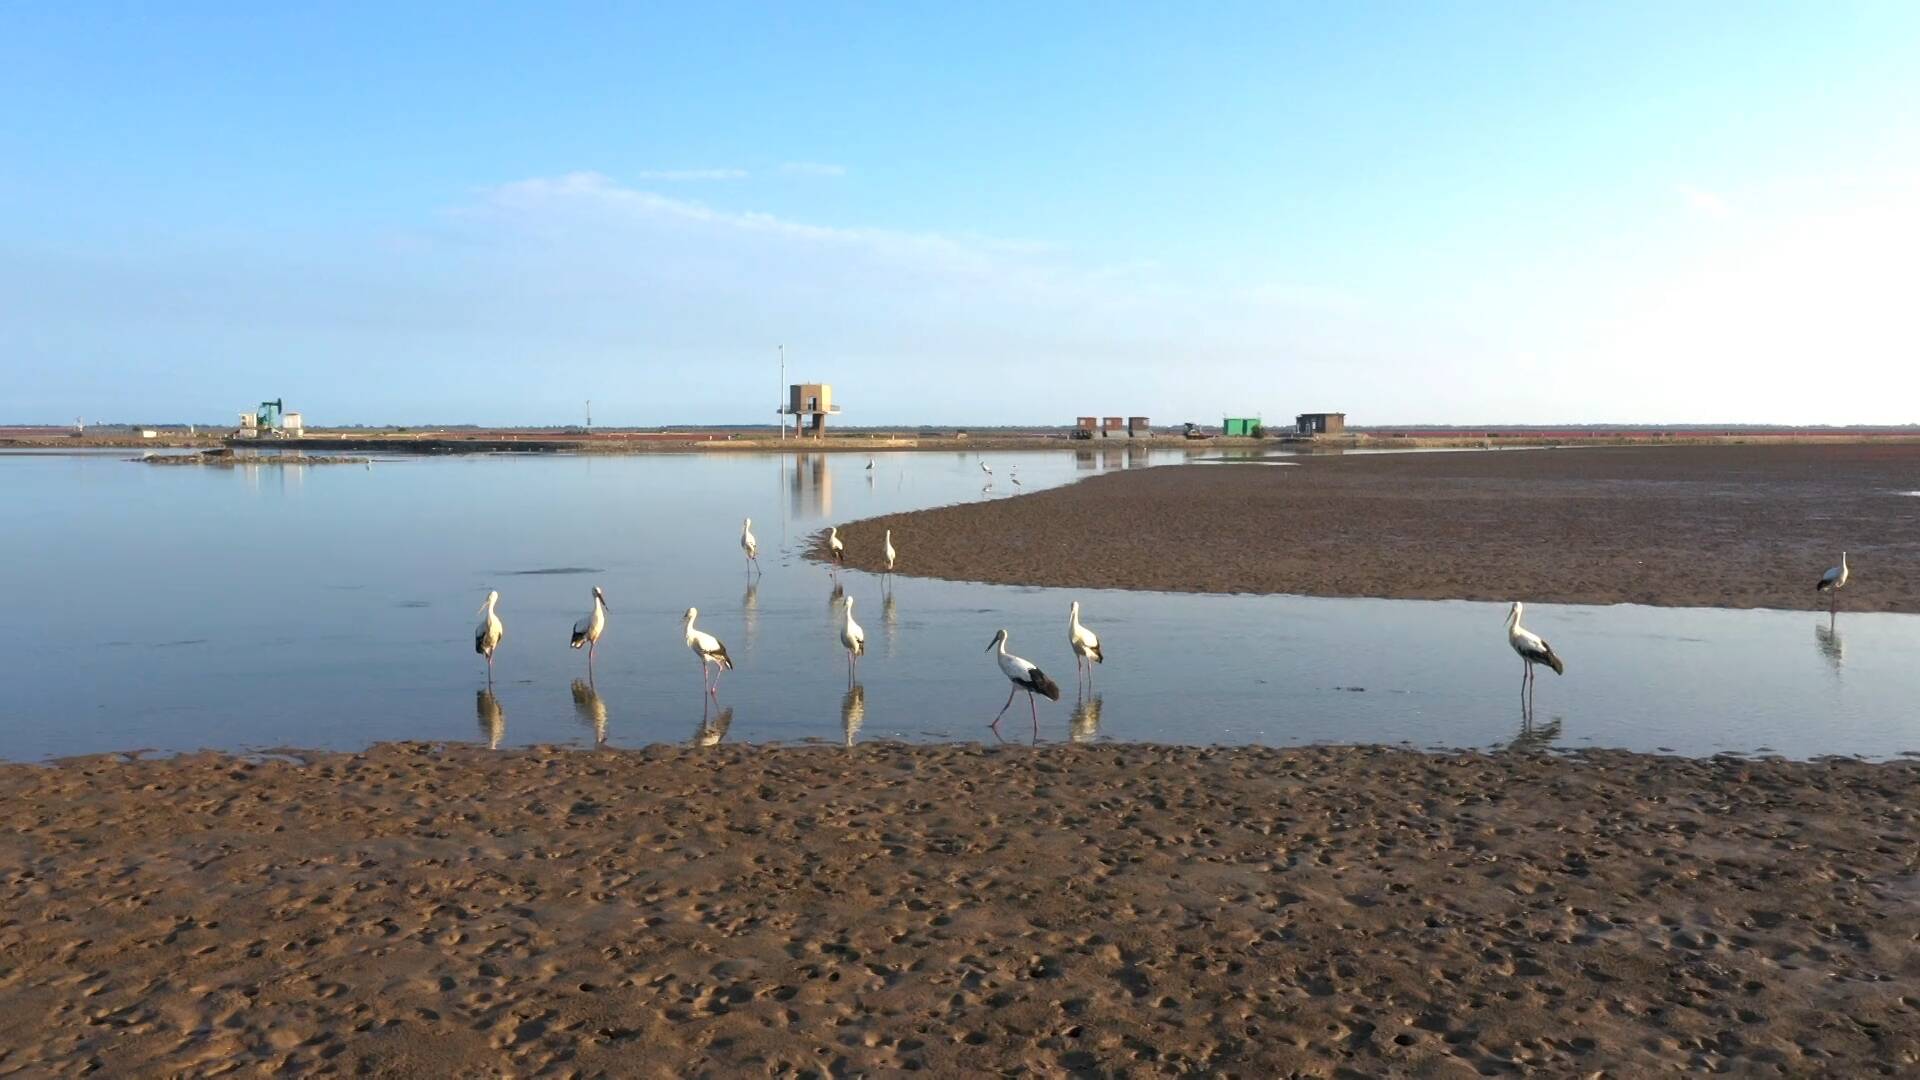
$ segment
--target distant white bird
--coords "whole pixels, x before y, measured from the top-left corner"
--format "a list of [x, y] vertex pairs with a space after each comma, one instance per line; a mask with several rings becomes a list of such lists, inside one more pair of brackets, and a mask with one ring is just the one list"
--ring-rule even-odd
[[476, 628], [474, 643], [476, 652], [486, 658], [489, 686], [492, 682], [492, 663], [493, 655], [504, 635], [504, 625], [495, 610], [499, 597], [498, 591], [490, 591], [480, 610], [482, 618]]
[[[716, 637], [694, 628], [698, 609], [690, 607], [683, 616], [685, 641], [690, 650], [699, 658], [704, 685], [710, 695], [716, 695], [720, 672], [731, 670], [732, 664], [724, 646]], [[708, 678], [708, 664], [714, 665], [715, 669], [710, 682]]]
[[844, 562], [844, 542], [839, 538], [836, 527], [830, 527], [829, 545], [830, 555], [836, 567]]
[[750, 569], [759, 570], [757, 559], [757, 541], [751, 530], [751, 517], [743, 519], [740, 544]]
[[597, 585], [592, 588], [594, 606], [592, 611], [573, 625], [570, 647], [577, 650], [585, 646], [587, 650], [589, 671], [591, 670], [595, 649], [606, 625], [606, 608], [603, 591]]
[[1847, 553], [1843, 551], [1840, 564], [1826, 570], [1816, 585], [1816, 592], [1824, 591], [1830, 594], [1830, 610], [1837, 610], [1837, 593], [1847, 585], [1850, 573], [1847, 560]]
[[1016, 465], [1010, 468], [1010, 481], [1015, 486], [1023, 486], [1018, 476]]
[[872, 471], [875, 466], [875, 459], [870, 455], [869, 461], [865, 467], [866, 471]]
[[1523, 628], [1519, 623], [1524, 609], [1522, 603], [1514, 602], [1507, 620], [1507, 631], [1510, 645], [1523, 660], [1522, 702], [1524, 711], [1531, 707], [1534, 664], [1542, 664], [1551, 668], [1557, 675], [1564, 674], [1564, 664], [1547, 643], [1537, 635]]
[[1089, 683], [1092, 679], [1093, 663], [1103, 663], [1104, 658], [1099, 640], [1096, 634], [1080, 623], [1080, 603], [1074, 600], [1070, 605], [1069, 634], [1070, 646], [1076, 657], [1077, 672], [1083, 670]]
[[979, 466], [982, 472], [990, 478], [994, 475], [993, 471], [987, 463], [983, 460], [979, 462]]
[[893, 572], [897, 556], [896, 550], [891, 541], [890, 529], [885, 531], [883, 539], [883, 554], [885, 562], [885, 569], [888, 574]]
[[1056, 702], [1060, 699], [1059, 686], [1031, 662], [1008, 652], [1006, 646], [1008, 631], [999, 629], [986, 651], [998, 650], [997, 662], [1002, 672], [1012, 684], [1007, 702], [990, 726], [997, 734], [999, 724], [1017, 692], [1024, 689], [1029, 693], [1030, 709], [1033, 715], [1034, 735], [1037, 740], [1038, 733], [1037, 708], [1033, 694], [1041, 694]]
[[848, 656], [850, 682], [854, 679], [857, 669], [857, 660], [864, 652], [865, 636], [863, 628], [855, 621], [853, 614], [854, 597], [847, 597], [842, 601], [843, 609], [843, 618], [839, 633], [839, 639]]

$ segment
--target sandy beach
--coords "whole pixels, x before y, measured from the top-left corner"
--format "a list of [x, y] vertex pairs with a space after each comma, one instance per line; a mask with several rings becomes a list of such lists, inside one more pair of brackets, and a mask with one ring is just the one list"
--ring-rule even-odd
[[1666, 759], [1625, 754], [1444, 756], [1379, 749], [991, 748], [975, 746], [523, 752], [397, 744], [297, 762], [212, 756], [0, 766], [6, 901], [0, 923], [0, 1070], [23, 1074], [167, 1075], [284, 1070], [391, 1075], [862, 1075], [909, 1069], [1059, 1075], [1639, 1075], [1716, 1070], [1837, 1075], [1911, 1072], [1920, 1061], [1920, 909], [1913, 904], [1920, 834], [1920, 765]]
[[1808, 609], [1826, 606], [1812, 585], [1847, 550], [1854, 576], [1841, 601], [1846, 610], [1920, 612], [1920, 475], [1920, 445], [1867, 442], [1853, 445], [1633, 447], [1291, 458], [1295, 465], [1225, 464], [1162, 467], [1107, 475], [1033, 494], [882, 517], [840, 526], [852, 566], [877, 570], [882, 529], [891, 529], [902, 554], [899, 573], [951, 579], [1061, 587], [1411, 598]]

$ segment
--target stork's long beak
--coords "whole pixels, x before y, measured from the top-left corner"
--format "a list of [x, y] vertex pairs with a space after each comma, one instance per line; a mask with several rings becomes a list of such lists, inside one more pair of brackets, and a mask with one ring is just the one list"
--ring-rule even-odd
[[997, 633], [991, 642], [990, 641], [985, 651], [990, 651], [999, 643], [1000, 639], [999, 635]]

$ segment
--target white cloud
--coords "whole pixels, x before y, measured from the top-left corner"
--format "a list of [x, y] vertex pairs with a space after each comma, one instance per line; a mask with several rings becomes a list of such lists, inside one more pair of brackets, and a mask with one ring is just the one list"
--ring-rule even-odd
[[789, 175], [820, 177], [842, 177], [848, 172], [844, 166], [829, 163], [809, 162], [784, 162], [779, 167], [779, 172]]
[[1713, 192], [1687, 185], [1676, 185], [1675, 191], [1686, 203], [1694, 211], [1716, 219], [1725, 219], [1734, 215], [1734, 210], [1723, 197]]
[[745, 179], [750, 175], [746, 170], [734, 168], [706, 168], [702, 169], [658, 170], [644, 171], [636, 174], [636, 178], [644, 181], [667, 182], [728, 181]]

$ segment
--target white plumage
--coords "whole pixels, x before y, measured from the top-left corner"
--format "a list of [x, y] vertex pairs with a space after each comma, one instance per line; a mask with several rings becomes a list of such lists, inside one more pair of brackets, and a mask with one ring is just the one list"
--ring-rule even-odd
[[993, 476], [993, 469], [983, 460], [979, 462], [979, 467], [984, 474], [990, 478]]
[[751, 517], [743, 519], [740, 541], [740, 545], [750, 568], [758, 570], [757, 555], [757, 541], [751, 530]]
[[1564, 673], [1564, 663], [1543, 639], [1520, 625], [1524, 605], [1516, 601], [1512, 606], [1507, 621], [1507, 632], [1510, 645], [1523, 660], [1523, 674], [1522, 695], [1523, 711], [1530, 707], [1535, 663], [1550, 667], [1558, 675]]
[[855, 621], [853, 613], [854, 598], [846, 597], [843, 601], [843, 616], [839, 634], [839, 639], [848, 656], [849, 670], [849, 678], [852, 679], [857, 668], [857, 659], [864, 654], [865, 633], [862, 627]]
[[891, 541], [890, 529], [885, 531], [883, 539], [883, 552], [885, 563], [885, 568], [888, 573], [892, 572], [896, 563], [897, 552]]
[[588, 662], [590, 669], [594, 656], [594, 651], [606, 625], [606, 609], [604, 595], [600, 587], [594, 586], [592, 591], [594, 606], [590, 614], [574, 622], [570, 648], [579, 649], [585, 646], [588, 654]]
[[1098, 635], [1080, 623], [1080, 603], [1074, 600], [1070, 605], [1069, 634], [1070, 647], [1076, 657], [1077, 668], [1085, 671], [1087, 679], [1091, 681], [1093, 664], [1104, 662]]
[[1843, 551], [1840, 564], [1826, 570], [1816, 585], [1816, 592], [1824, 591], [1830, 594], [1830, 607], [1837, 607], [1837, 592], [1846, 586], [1850, 573], [1847, 558], [1847, 553]]
[[1007, 701], [990, 726], [998, 734], [998, 725], [1018, 691], [1025, 690], [1029, 693], [1030, 709], [1033, 715], [1034, 737], [1038, 738], [1037, 706], [1033, 697], [1036, 693], [1046, 696], [1051, 700], [1058, 701], [1060, 696], [1059, 686], [1033, 663], [1007, 651], [1008, 632], [1001, 628], [987, 648], [989, 652], [998, 649], [997, 665], [1012, 685]]
[[[695, 622], [698, 613], [696, 608], [689, 607], [683, 616], [685, 641], [688, 647], [699, 659], [703, 681], [708, 693], [717, 695], [719, 673], [731, 669], [732, 665], [724, 645], [714, 636], [696, 629]], [[711, 681], [707, 680], [709, 663], [715, 668]]]
[[830, 555], [836, 567], [844, 562], [844, 542], [839, 538], [836, 525], [830, 528], [829, 542], [828, 543]]
[[493, 655], [504, 635], [504, 625], [495, 610], [499, 597], [498, 591], [490, 591], [480, 610], [482, 617], [475, 631], [475, 651], [486, 658], [489, 685], [492, 681], [492, 663]]

